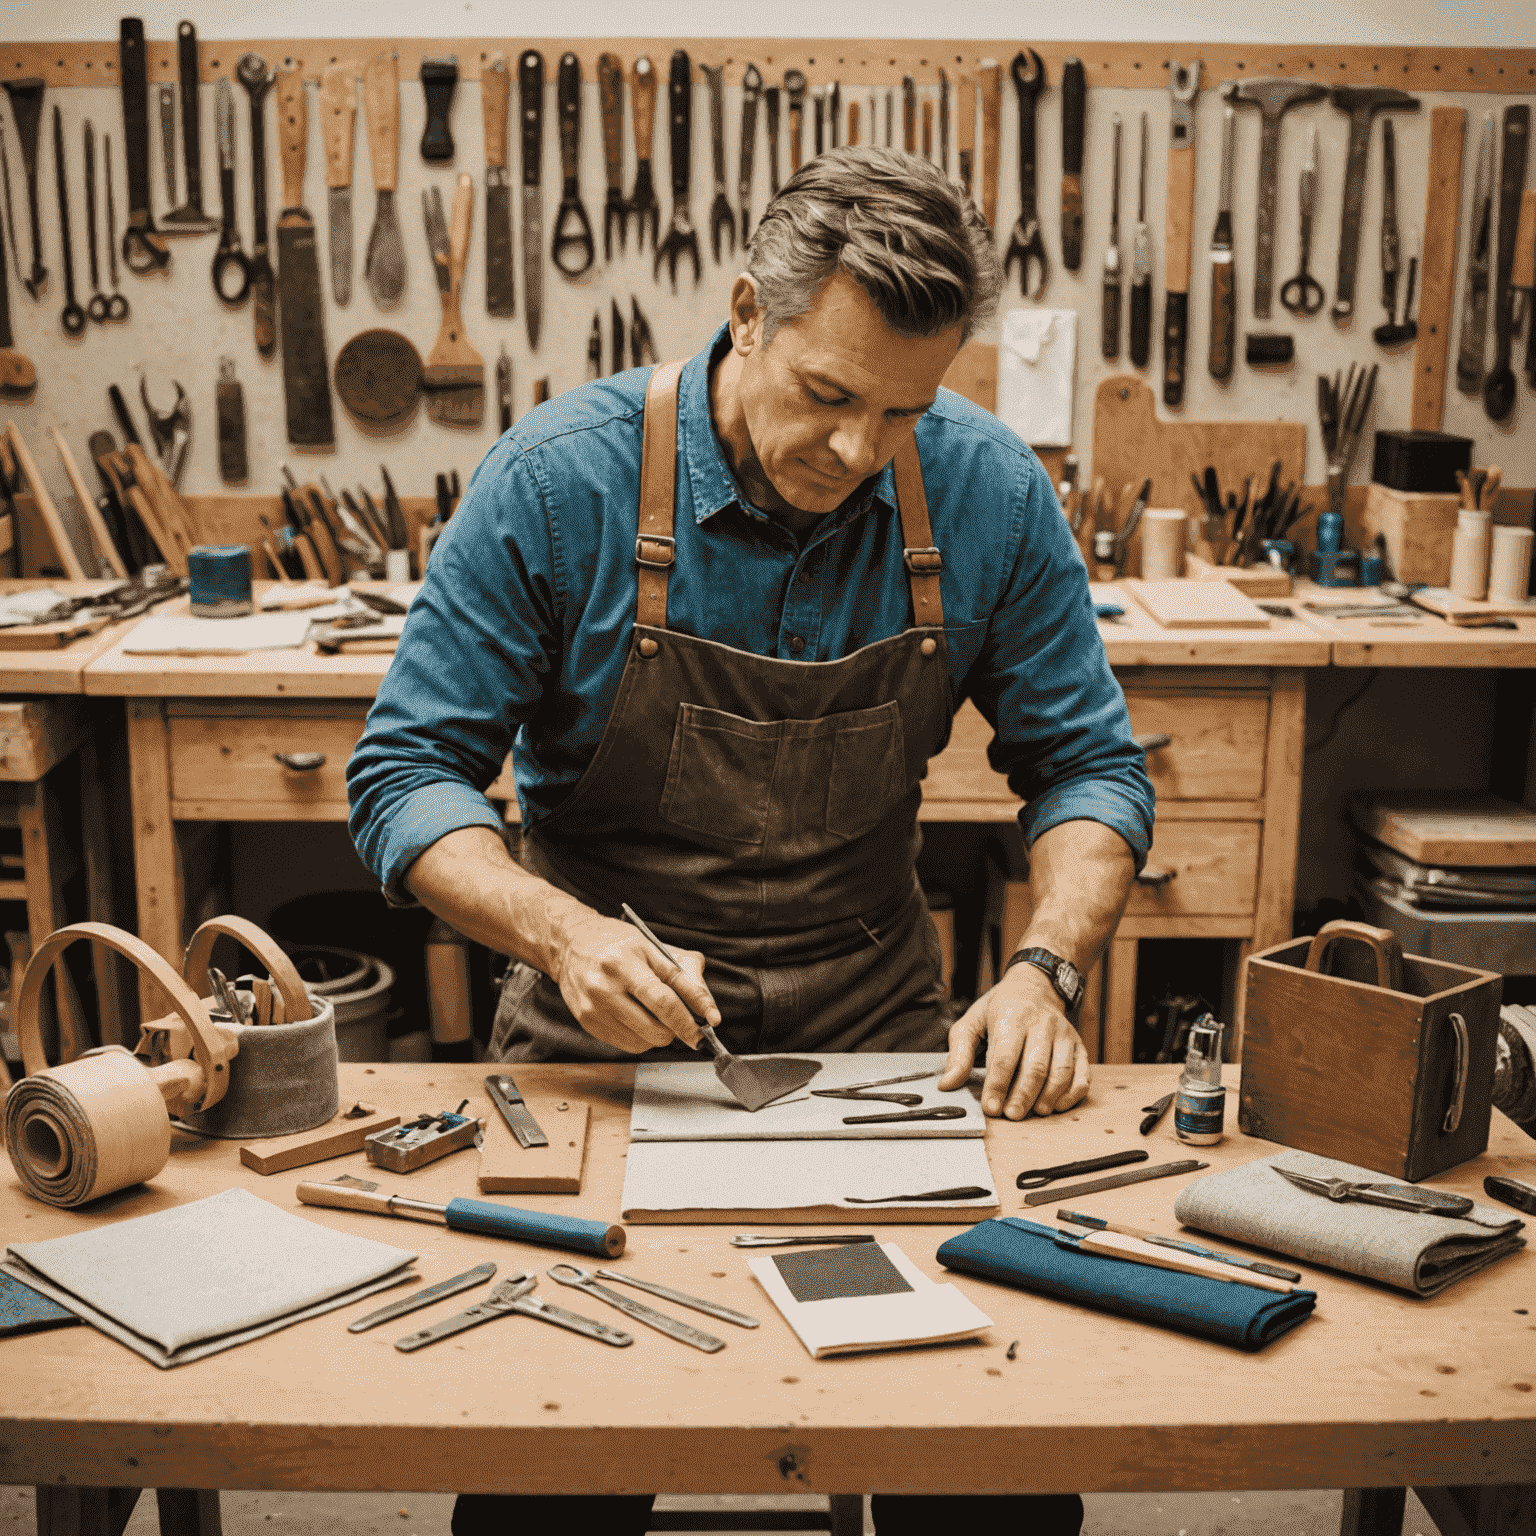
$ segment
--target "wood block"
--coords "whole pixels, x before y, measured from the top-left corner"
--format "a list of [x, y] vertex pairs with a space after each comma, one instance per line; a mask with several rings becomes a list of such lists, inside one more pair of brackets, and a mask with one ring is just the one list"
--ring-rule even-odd
[[[483, 1193], [557, 1193], [580, 1194], [588, 1139], [589, 1106], [565, 1100], [528, 1098], [527, 1107], [549, 1140], [549, 1147], [523, 1149], [494, 1107], [485, 1116], [478, 1185]], [[559, 1103], [567, 1103], [568, 1107], [560, 1110]]]
[[1442, 587], [1423, 589], [1415, 593], [1413, 599], [1416, 604], [1440, 615], [1453, 625], [1460, 627], [1475, 627], [1488, 624], [1500, 618], [1536, 618], [1536, 599], [1474, 599], [1462, 597]]
[[1405, 583], [1442, 587], [1449, 581], [1454, 537], [1460, 498], [1457, 494], [1406, 492], [1375, 483], [1368, 485], [1362, 518], [1363, 544], [1368, 550], [1379, 532], [1384, 538], [1393, 575]]
[[1195, 580], [1225, 580], [1249, 597], [1256, 598], [1286, 597], [1291, 594], [1293, 584], [1290, 574], [1266, 565], [1244, 568], [1214, 564], [1192, 552], [1185, 552], [1185, 578]]
[[105, 618], [89, 619], [72, 618], [55, 624], [12, 626], [0, 629], [0, 651], [31, 651], [59, 649], [82, 637], [97, 633], [106, 627], [110, 620]]
[[241, 1162], [259, 1174], [268, 1175], [361, 1151], [367, 1135], [400, 1124], [400, 1115], [377, 1111], [350, 1119], [345, 1111], [326, 1125], [309, 1132], [264, 1140], [255, 1145], [243, 1145], [239, 1150]]
[[1536, 811], [1492, 795], [1467, 791], [1438, 793], [1409, 791], [1396, 793], [1380, 792], [1355, 797], [1350, 804], [1350, 819], [1362, 833], [1388, 846], [1405, 857], [1427, 866], [1457, 866], [1483, 868], [1507, 868], [1536, 866]]
[[1268, 628], [1271, 618], [1251, 599], [1227, 582], [1173, 580], [1152, 582], [1131, 578], [1121, 584], [1164, 628]]
[[74, 751], [90, 735], [91, 721], [83, 699], [63, 697], [0, 702], [0, 780], [31, 782], [41, 778], [47, 771]]

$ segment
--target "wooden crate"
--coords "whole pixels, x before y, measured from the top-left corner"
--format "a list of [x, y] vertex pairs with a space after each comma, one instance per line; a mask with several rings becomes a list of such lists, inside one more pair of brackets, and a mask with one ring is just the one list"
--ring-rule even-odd
[[1368, 554], [1378, 532], [1384, 537], [1392, 575], [1405, 583], [1444, 587], [1449, 581], [1454, 537], [1460, 498], [1455, 494], [1404, 492], [1374, 483], [1368, 485], [1362, 518], [1363, 544]]

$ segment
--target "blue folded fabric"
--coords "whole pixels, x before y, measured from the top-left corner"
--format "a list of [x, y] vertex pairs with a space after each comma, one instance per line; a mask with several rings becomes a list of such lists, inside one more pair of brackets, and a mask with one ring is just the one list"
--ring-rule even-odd
[[1176, 1329], [1254, 1352], [1304, 1320], [1316, 1307], [1317, 1294], [1310, 1289], [1285, 1294], [1105, 1257], [1056, 1244], [1057, 1229], [1018, 1218], [987, 1219], [943, 1244], [935, 1256], [946, 1267], [1115, 1314]]
[[82, 1320], [42, 1294], [7, 1274], [0, 1272], [0, 1338], [78, 1324]]

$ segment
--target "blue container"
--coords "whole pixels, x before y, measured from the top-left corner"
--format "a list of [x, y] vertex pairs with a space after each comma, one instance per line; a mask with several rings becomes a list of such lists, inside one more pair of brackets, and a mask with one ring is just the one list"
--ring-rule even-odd
[[1334, 512], [1323, 512], [1318, 519], [1316, 529], [1316, 550], [1322, 553], [1335, 553], [1341, 549], [1344, 524], [1341, 514]]
[[190, 611], [195, 617], [228, 618], [247, 615], [253, 611], [251, 556], [249, 546], [242, 544], [193, 547], [188, 556], [190, 583]]

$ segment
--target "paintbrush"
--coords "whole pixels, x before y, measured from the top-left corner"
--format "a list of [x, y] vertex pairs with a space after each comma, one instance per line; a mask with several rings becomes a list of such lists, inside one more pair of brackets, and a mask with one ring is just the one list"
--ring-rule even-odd
[[429, 418], [441, 425], [478, 426], [483, 416], [485, 395], [483, 358], [467, 341], [460, 309], [460, 292], [467, 254], [472, 213], [473, 179], [467, 172], [458, 176], [451, 211], [451, 222], [445, 225], [440, 192], [435, 186], [423, 191], [424, 216], [442, 301], [442, 321], [437, 339], [427, 359], [423, 374]]

